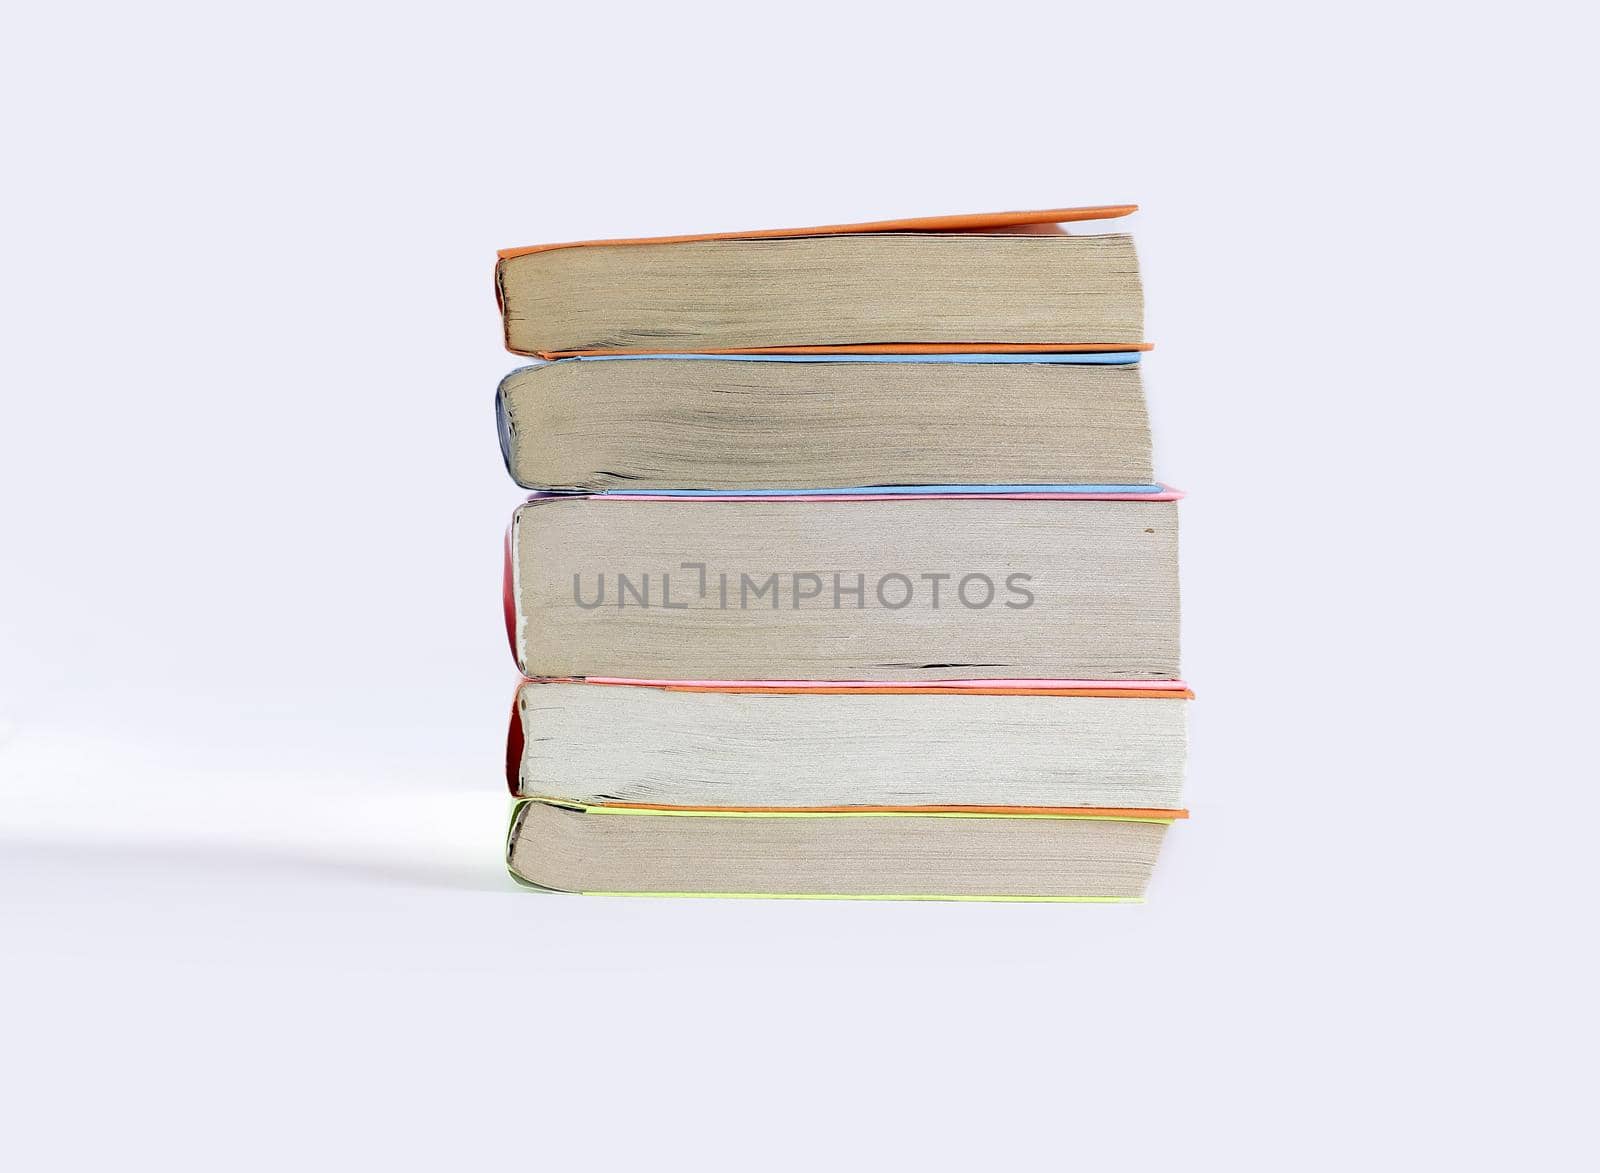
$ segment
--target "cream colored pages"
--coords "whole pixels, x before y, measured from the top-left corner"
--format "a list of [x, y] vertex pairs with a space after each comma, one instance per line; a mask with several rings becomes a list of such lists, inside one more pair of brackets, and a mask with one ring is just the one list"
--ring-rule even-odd
[[981, 806], [1181, 808], [1187, 701], [1177, 699], [982, 695], [913, 695], [742, 694], [529, 682], [518, 691], [518, 710], [524, 734], [519, 790], [525, 796], [684, 806]]
[[1139, 367], [1032, 363], [753, 362], [644, 359], [635, 361], [561, 362], [516, 371], [502, 383], [509, 467], [520, 485], [543, 489], [782, 489], [882, 485], [1019, 483], [1140, 485], [1152, 483], [1151, 437]]
[[1175, 679], [1178, 673], [1177, 510], [1172, 502], [929, 500], [830, 502], [629, 501], [579, 498], [525, 505], [515, 514], [513, 567], [518, 659], [528, 676], [693, 679], [929, 680], [1002, 678]]
[[1167, 828], [1167, 823], [1063, 818], [983, 818], [914, 816], [770, 817], [684, 817], [649, 814], [594, 813], [529, 802], [519, 808], [507, 848], [511, 872], [525, 881], [551, 889], [578, 892], [905, 896], [918, 894], [1138, 899], [1144, 894]]
[[508, 346], [521, 353], [605, 350], [668, 352], [771, 346], [891, 343], [1139, 343], [1143, 334], [1142, 298], [1134, 244], [1129, 236], [1023, 236], [901, 233], [557, 249], [503, 259], [498, 270]]

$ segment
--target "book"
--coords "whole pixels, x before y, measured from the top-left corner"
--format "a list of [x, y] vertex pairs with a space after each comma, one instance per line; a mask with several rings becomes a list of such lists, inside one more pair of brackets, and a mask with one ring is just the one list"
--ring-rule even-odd
[[497, 390], [497, 409], [502, 452], [511, 477], [523, 487], [545, 490], [684, 489], [821, 489], [847, 486], [1060, 483], [1143, 486], [1153, 482], [1150, 428], [1136, 353], [1047, 355], [694, 356], [566, 359], [522, 368], [509, 374]]
[[1180, 682], [1100, 682], [895, 686], [864, 683], [730, 682], [641, 684], [530, 681], [518, 686], [508, 741], [508, 782], [514, 795], [583, 803], [708, 808], [1054, 808], [1175, 809], [1181, 807], [1188, 691]]
[[507, 841], [507, 863], [513, 877], [538, 888], [587, 894], [1130, 901], [1142, 899], [1168, 826], [1181, 812], [1147, 814], [1055, 811], [1004, 814], [915, 812], [731, 812], [659, 810], [523, 799], [514, 808]]
[[704, 235], [576, 242], [502, 251], [495, 281], [508, 348], [543, 360], [507, 375], [495, 397], [501, 452], [513, 480], [533, 492], [507, 529], [504, 596], [508, 636], [520, 671], [505, 753], [513, 806], [505, 853], [512, 877], [534, 889], [617, 895], [1118, 902], [1142, 899], [1168, 826], [1180, 818], [1190, 693], [1179, 674], [1176, 492], [1155, 482], [1142, 375], [1143, 298], [1134, 244], [1125, 234], [1066, 235], [1056, 223], [1120, 218], [1135, 209], [1117, 206]]
[[1131, 205], [693, 236], [581, 242], [505, 250], [495, 269], [506, 344], [512, 352], [548, 357], [577, 354], [803, 350], [835, 347], [1136, 350], [1144, 348], [1142, 291], [1133, 240], [1125, 234], [1077, 235], [1036, 230], [1059, 222], [1117, 218], [1135, 210]]
[[516, 511], [507, 537], [507, 630], [524, 676], [666, 679], [916, 681], [1013, 677], [1088, 680], [1174, 680], [1179, 674], [1176, 492], [1056, 494], [1025, 490], [1017, 493], [885, 493], [718, 497], [635, 494], [536, 497]]

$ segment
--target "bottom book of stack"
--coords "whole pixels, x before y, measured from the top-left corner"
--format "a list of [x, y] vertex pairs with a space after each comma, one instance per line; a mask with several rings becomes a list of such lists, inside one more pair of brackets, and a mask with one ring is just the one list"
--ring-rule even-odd
[[968, 681], [906, 685], [860, 682], [598, 681], [523, 681], [514, 704], [507, 754], [508, 780], [515, 798], [506, 850], [511, 875], [534, 888], [595, 894], [818, 898], [1135, 901], [1143, 898], [1168, 826], [1187, 815], [1181, 806], [1189, 690], [1179, 681]]

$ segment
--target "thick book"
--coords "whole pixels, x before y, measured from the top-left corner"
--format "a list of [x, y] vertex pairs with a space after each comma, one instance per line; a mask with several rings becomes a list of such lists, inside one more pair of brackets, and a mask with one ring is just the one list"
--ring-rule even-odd
[[507, 842], [507, 862], [513, 878], [545, 890], [614, 895], [1085, 901], [1105, 902], [1142, 900], [1168, 827], [1183, 812], [1019, 811], [1013, 813], [659, 810], [530, 799], [515, 804]]
[[525, 676], [657, 679], [914, 681], [1013, 677], [1082, 680], [1174, 680], [1180, 675], [1176, 493], [1051, 493], [1020, 486], [1016, 492], [689, 496], [643, 493], [536, 497], [516, 511], [507, 537], [506, 620], [517, 664]]
[[574, 354], [810, 351], [843, 348], [995, 350], [1143, 350], [1143, 304], [1137, 259], [1131, 237], [1124, 234], [1076, 235], [1039, 229], [1067, 222], [1114, 219], [1137, 209], [1125, 205], [687, 236], [577, 242], [504, 250], [495, 271], [507, 347], [514, 352], [549, 357]]
[[528, 680], [518, 687], [508, 738], [507, 780], [514, 795], [580, 803], [709, 808], [929, 808], [991, 811], [1008, 807], [1173, 810], [1181, 807], [1189, 691], [1180, 683], [1071, 681], [898, 686], [853, 682], [702, 682], [617, 683]]
[[1141, 486], [1152, 483], [1151, 435], [1137, 354], [970, 355], [707, 356], [572, 358], [523, 368], [509, 374], [497, 390], [497, 413], [503, 457], [514, 481], [526, 488], [548, 490], [679, 489], [819, 489], [846, 486], [1065, 483]]

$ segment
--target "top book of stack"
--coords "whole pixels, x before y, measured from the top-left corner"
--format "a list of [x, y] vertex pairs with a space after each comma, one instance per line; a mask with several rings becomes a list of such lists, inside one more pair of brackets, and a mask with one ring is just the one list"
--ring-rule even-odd
[[549, 358], [583, 355], [703, 353], [728, 354], [870, 352], [885, 353], [1143, 351], [1143, 302], [1133, 239], [1125, 234], [1071, 235], [1057, 224], [1117, 218], [1137, 209], [1124, 205], [935, 218], [698, 236], [579, 242], [503, 251], [495, 272], [507, 346], [513, 352]]

